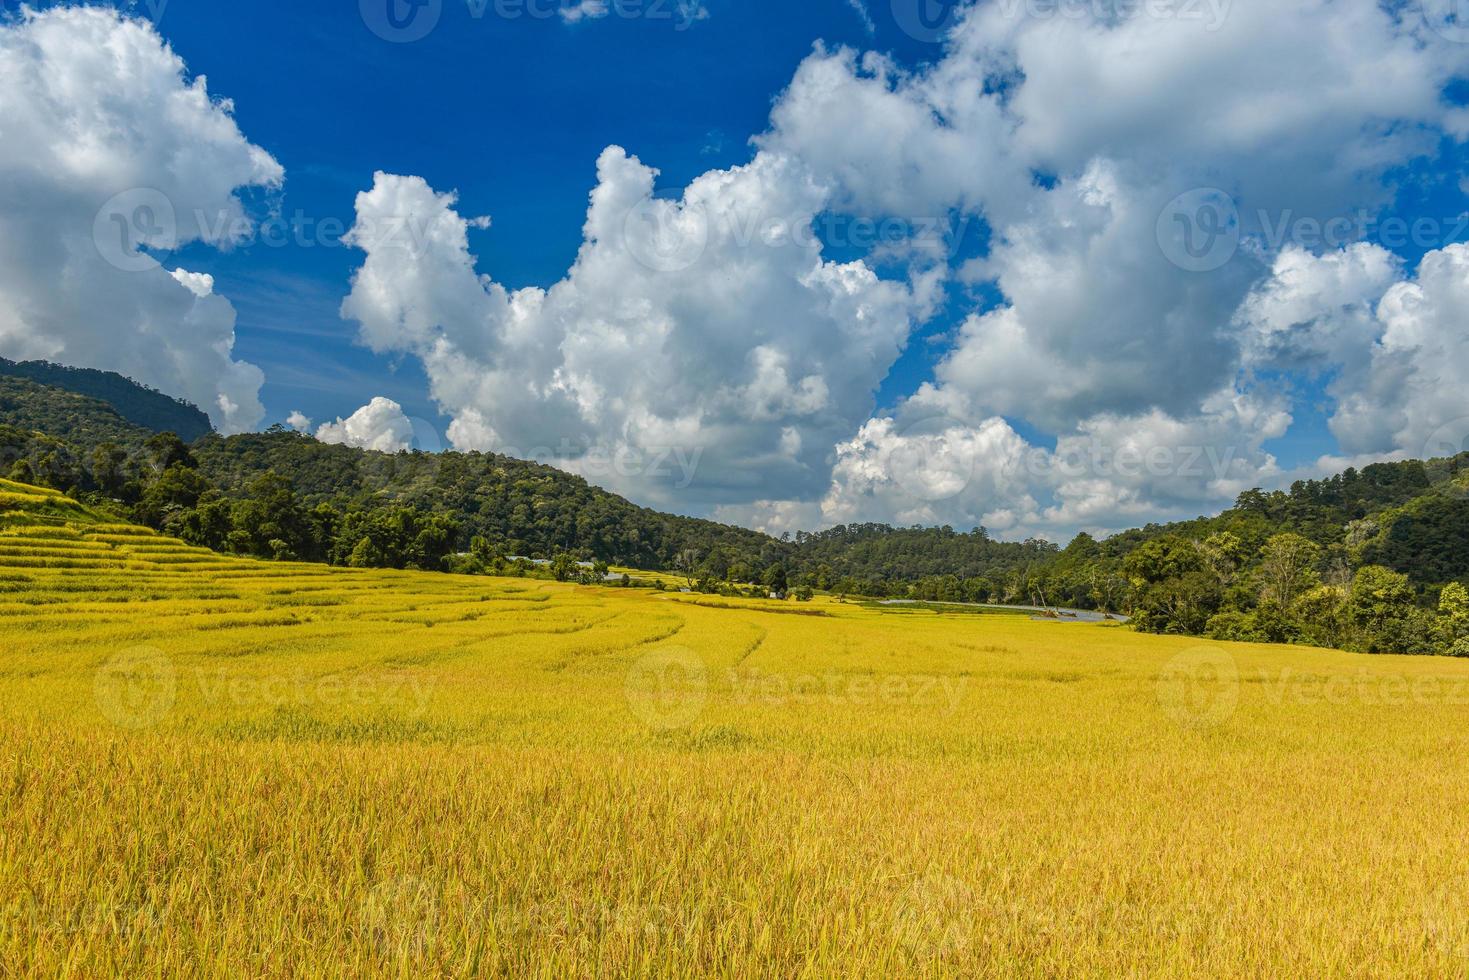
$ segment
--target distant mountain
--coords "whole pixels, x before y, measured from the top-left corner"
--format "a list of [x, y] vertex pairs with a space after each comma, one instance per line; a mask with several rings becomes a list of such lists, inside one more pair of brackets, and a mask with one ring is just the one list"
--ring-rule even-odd
[[38, 440], [56, 447], [64, 443], [69, 449], [89, 449], [108, 442], [127, 448], [139, 448], [153, 433], [148, 429], [131, 423], [104, 401], [21, 378], [0, 375], [0, 425], [18, 430], [11, 439]]
[[17, 362], [0, 357], [0, 376], [27, 380], [105, 402], [120, 417], [130, 423], [154, 433], [173, 432], [186, 442], [192, 443], [213, 431], [209, 417], [196, 406], [143, 385], [116, 373], [69, 367], [42, 361]]

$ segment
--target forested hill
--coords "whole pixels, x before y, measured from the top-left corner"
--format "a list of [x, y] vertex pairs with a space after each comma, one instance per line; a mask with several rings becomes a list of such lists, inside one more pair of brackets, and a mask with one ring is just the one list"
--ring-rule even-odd
[[983, 531], [855, 525], [777, 539], [748, 529], [648, 510], [552, 467], [491, 454], [384, 454], [325, 444], [286, 429], [226, 438], [210, 433], [192, 443], [135, 425], [104, 402], [21, 379], [0, 379], [0, 469], [21, 482], [45, 484], [202, 546], [265, 558], [296, 558], [354, 565], [474, 570], [505, 556], [570, 557], [674, 573], [696, 587], [715, 591], [765, 579], [853, 594], [965, 602], [1030, 602], [1128, 613], [1140, 629], [1376, 649], [1431, 651], [1456, 645], [1438, 606], [1456, 601], [1452, 583], [1469, 583], [1469, 452], [1452, 460], [1376, 464], [1277, 492], [1249, 491], [1221, 515], [1128, 531], [1099, 542], [1083, 534], [1062, 550], [1044, 541], [997, 543]]
[[876, 595], [907, 594], [907, 584], [929, 576], [998, 577], [1053, 556], [1055, 548], [1042, 542], [1005, 545], [978, 531], [860, 525], [780, 540], [752, 530], [648, 510], [552, 467], [491, 454], [383, 454], [323, 443], [284, 429], [225, 438], [212, 433], [190, 443], [133, 425], [106, 403], [26, 380], [5, 378], [0, 394], [0, 471], [118, 507], [125, 516], [210, 547], [268, 557], [289, 555], [326, 561], [440, 567], [445, 556], [477, 543], [481, 553], [550, 557], [559, 552], [643, 568], [678, 572], [702, 584], [757, 581], [776, 567], [811, 585]]
[[[1, 441], [10, 448], [9, 458], [0, 458], [6, 471], [22, 457], [31, 459], [38, 468], [50, 470], [55, 465], [65, 469], [66, 462], [48, 460], [47, 453], [67, 457], [75, 454], [75, 447], [93, 447], [108, 442], [138, 450], [153, 433], [126, 420], [104, 401], [22, 379], [0, 375], [0, 425], [14, 430]], [[66, 478], [59, 470], [55, 475]]]
[[1322, 480], [1298, 482], [1285, 492], [1246, 491], [1234, 507], [1215, 517], [1129, 531], [1099, 542], [1082, 535], [1053, 560], [1034, 571], [1027, 589], [1043, 592], [1052, 602], [1126, 610], [1140, 629], [1227, 639], [1301, 642], [1374, 652], [1469, 653], [1469, 475], [1469, 452], [1450, 459], [1375, 464]]
[[[794, 539], [798, 570], [816, 572], [831, 581], [849, 578], [894, 582], [913, 582], [932, 577], [952, 577], [964, 582], [1001, 577], [1014, 570], [1041, 567], [1054, 558], [1058, 551], [1055, 545], [1040, 539], [1014, 544], [992, 540], [984, 527], [961, 533], [950, 527], [897, 528], [880, 524], [853, 524], [815, 533], [797, 533]], [[986, 601], [990, 596], [970, 597]]]
[[641, 568], [670, 568], [681, 553], [696, 552], [702, 561], [714, 555], [742, 556], [762, 565], [781, 560], [787, 546], [758, 532], [708, 521], [670, 515], [643, 508], [553, 467], [492, 454], [420, 453], [386, 454], [327, 444], [290, 431], [276, 429], [266, 433], [228, 437], [211, 436], [191, 447], [201, 476], [233, 498], [249, 496], [250, 487], [269, 472], [285, 479], [308, 507], [329, 504], [344, 510], [410, 509], [452, 517], [461, 545], [481, 536], [499, 553], [546, 557], [561, 551]]
[[102, 401], [127, 422], [155, 433], [172, 432], [187, 442], [197, 440], [213, 430], [208, 416], [194, 405], [142, 385], [116, 373], [69, 367], [42, 361], [17, 362], [0, 357], [0, 376], [24, 379]]

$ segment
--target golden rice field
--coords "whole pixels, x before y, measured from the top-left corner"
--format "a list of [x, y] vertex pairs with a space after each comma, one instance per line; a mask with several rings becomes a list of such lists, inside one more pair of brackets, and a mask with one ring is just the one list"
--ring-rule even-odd
[[745, 602], [519, 580], [340, 570], [229, 559], [100, 519], [67, 500], [0, 483], [0, 658], [0, 974], [7, 976], [701, 976], [1466, 976], [1469, 967], [1469, 664], [1138, 636], [1122, 628], [848, 605]]

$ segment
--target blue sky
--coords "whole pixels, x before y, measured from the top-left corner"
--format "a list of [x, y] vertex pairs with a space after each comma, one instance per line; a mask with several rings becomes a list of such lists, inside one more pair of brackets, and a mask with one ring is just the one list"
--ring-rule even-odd
[[[157, 28], [194, 71], [208, 76], [211, 89], [232, 99], [241, 129], [280, 161], [289, 175], [280, 200], [284, 214], [352, 224], [354, 195], [370, 187], [375, 170], [423, 176], [440, 189], [458, 189], [465, 213], [492, 215], [493, 229], [473, 234], [482, 267], [510, 286], [552, 285], [574, 261], [599, 152], [610, 144], [622, 145], [662, 171], [662, 183], [677, 189], [709, 169], [749, 162], [749, 139], [766, 128], [772, 101], [816, 42], [880, 47], [912, 61], [934, 58], [938, 45], [909, 38], [880, 3], [872, 13], [872, 36], [848, 0], [822, 0], [777, 6], [710, 0], [708, 20], [688, 24], [671, 0], [656, 18], [613, 16], [566, 25], [560, 17], [499, 16], [492, 2], [478, 18], [463, 0], [447, 1], [434, 31], [415, 43], [389, 43], [371, 32], [355, 4], [310, 4], [265, 0], [244, 5], [167, 0]], [[354, 342], [357, 329], [337, 312], [360, 256], [343, 247], [295, 247], [249, 247], [225, 256], [201, 247], [191, 256], [240, 310], [238, 354], [266, 370], [263, 398], [271, 423], [298, 409], [318, 420], [348, 415], [372, 395], [389, 394], [411, 414], [448, 424], [427, 396], [427, 380], [414, 362], [373, 355]], [[900, 397], [926, 378], [937, 348], [918, 343], [895, 369], [884, 393]], [[131, 8], [151, 17], [147, 0]]]
[[[649, 505], [780, 531], [866, 520], [987, 527], [1002, 537], [1098, 532], [1220, 509], [1244, 488], [1277, 486], [1376, 460], [1434, 455], [1469, 445], [1468, 208], [1469, 31], [1448, 0], [1304, 0], [1284, 7], [1264, 0], [810, 0], [801, 4], [675, 0], [405, 0], [326, 4], [141, 0], [109, 9], [60, 3], [1, 7], [0, 69], [19, 81], [0, 104], [0, 321], [0, 354], [111, 368], [200, 403], [226, 432], [288, 422], [321, 438], [380, 449], [438, 446], [536, 456]], [[228, 246], [209, 215], [238, 219], [248, 232]]]

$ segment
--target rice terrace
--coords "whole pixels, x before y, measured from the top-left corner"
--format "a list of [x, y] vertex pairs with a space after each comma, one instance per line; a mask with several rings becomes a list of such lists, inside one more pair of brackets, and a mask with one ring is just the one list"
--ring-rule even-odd
[[870, 980], [1469, 977], [1469, 0], [253, 0], [0, 0], [0, 978]]
[[0, 702], [3, 706], [0, 961], [9, 975], [328, 974], [561, 976], [1343, 974], [1368, 961], [1384, 974], [1458, 975], [1469, 952], [1469, 861], [1461, 852], [1469, 795], [1463, 772], [1469, 664], [1137, 635], [1117, 626], [1067, 625], [1016, 615], [946, 615], [819, 601], [797, 616], [780, 604], [538, 582], [268, 563], [218, 556], [135, 527], [107, 524], [57, 493], [0, 483]]

